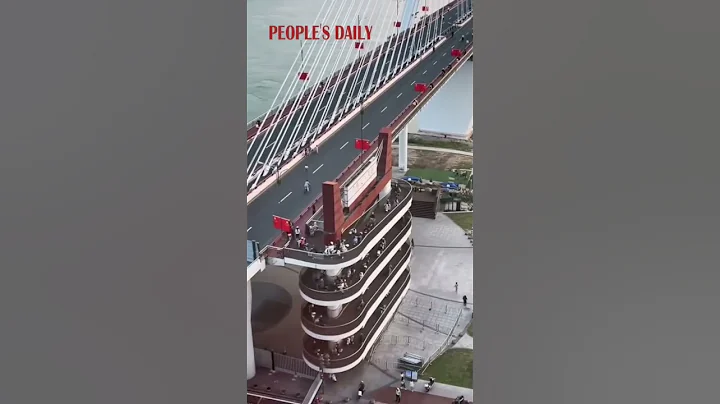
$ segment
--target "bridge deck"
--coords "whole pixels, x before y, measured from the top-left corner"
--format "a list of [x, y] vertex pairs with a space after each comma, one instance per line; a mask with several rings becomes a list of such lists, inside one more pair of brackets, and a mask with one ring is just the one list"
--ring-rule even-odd
[[303, 193], [303, 185], [307, 174], [314, 189], [319, 190], [322, 182], [335, 179], [360, 152], [353, 147], [354, 140], [359, 137], [361, 127], [366, 138], [376, 138], [381, 128], [386, 126], [405, 109], [417, 95], [412, 86], [417, 82], [428, 82], [440, 74], [440, 70], [451, 62], [453, 58], [449, 53], [452, 49], [461, 47], [460, 36], [469, 34], [472, 30], [472, 18], [458, 29], [454, 36], [438, 47], [436, 51], [394, 84], [374, 102], [366, 106], [362, 125], [359, 117], [354, 118], [321, 146], [319, 153], [308, 156], [303, 162], [309, 166], [308, 175], [301, 166], [287, 173], [278, 186], [274, 184], [248, 206], [248, 214], [249, 224], [248, 239], [258, 240], [261, 247], [268, 244], [279, 233], [272, 226], [273, 215], [294, 219], [316, 199], [317, 193]]
[[446, 134], [451, 136], [466, 137], [472, 123], [473, 109], [473, 62], [467, 61], [458, 71], [425, 106], [417, 116], [420, 133]]
[[[314, 128], [323, 120], [328, 120], [337, 106], [341, 107], [351, 100], [355, 99], [361, 93], [365, 93], [372, 83], [373, 79], [368, 77], [368, 82], [363, 85], [349, 86], [340, 86], [334, 94], [326, 92], [310, 97], [310, 91], [299, 98], [304, 101], [293, 108], [292, 104], [279, 112], [279, 116], [286, 116], [282, 121], [272, 125], [273, 119], [265, 123], [271, 127], [262, 129], [263, 134], [248, 146], [248, 165], [252, 159], [256, 158], [260, 161], [268, 163], [280, 152], [291, 146], [291, 133], [304, 134]], [[376, 53], [373, 60], [366, 60], [364, 66], [358, 68], [360, 60], [356, 60], [353, 65], [352, 71], [340, 76], [347, 77], [344, 82], [351, 83], [355, 77], [362, 78], [374, 73], [376, 82], [381, 74], [386, 74], [392, 67], [400, 64], [412, 55], [413, 49], [411, 45], [415, 44], [416, 39], [423, 35], [424, 30], [406, 30], [401, 33], [400, 38], [407, 38], [403, 41], [387, 40], [404, 54], [391, 58], [383, 56], [388, 52]], [[447, 14], [443, 21], [443, 30], [450, 29], [457, 16], [458, 10], [457, 3], [452, 3], [448, 8]], [[257, 128], [251, 127], [248, 131], [248, 138], [256, 136]], [[432, 13], [433, 18], [439, 18], [441, 12]], [[307, 104], [308, 112], [305, 116], [300, 112], [305, 109]], [[269, 137], [270, 140], [262, 141], [262, 137]], [[333, 83], [335, 79], [330, 79], [327, 84]], [[318, 111], [315, 116], [312, 111]], [[279, 135], [286, 132], [285, 136]]]

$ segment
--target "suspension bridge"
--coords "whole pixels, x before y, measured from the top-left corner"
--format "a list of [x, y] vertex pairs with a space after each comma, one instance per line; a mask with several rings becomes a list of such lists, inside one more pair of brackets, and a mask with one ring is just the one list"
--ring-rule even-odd
[[[353, 145], [358, 138], [373, 141], [383, 127], [398, 128], [401, 140], [401, 160], [403, 145], [407, 146], [407, 123], [472, 53], [472, 0], [350, 0], [344, 1], [326, 0], [312, 25], [359, 25], [364, 21], [375, 21], [375, 30], [386, 33], [382, 38], [364, 42], [338, 41], [319, 41], [302, 43], [297, 56], [268, 112], [247, 123], [247, 142], [248, 239], [257, 240], [262, 248], [278, 234], [271, 224], [273, 215], [295, 219], [319, 195], [321, 182], [336, 179], [360, 153]], [[307, 179], [312, 185], [312, 193], [303, 193], [303, 184]]]

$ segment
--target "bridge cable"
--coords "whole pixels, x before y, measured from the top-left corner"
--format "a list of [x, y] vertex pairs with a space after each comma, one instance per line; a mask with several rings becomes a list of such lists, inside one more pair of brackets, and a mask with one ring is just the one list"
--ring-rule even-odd
[[[285, 123], [289, 122], [294, 114], [294, 110], [299, 102], [303, 99], [303, 91], [307, 86], [308, 80], [299, 80], [299, 76], [292, 83], [286, 93], [280, 108], [280, 113], [274, 114], [268, 133], [264, 137], [263, 141], [250, 169], [249, 172], [252, 173], [257, 165], [260, 157], [264, 154], [265, 149], [270, 148], [270, 152], [267, 155], [264, 169], [261, 175], [258, 175], [253, 185], [255, 187], [263, 175], [267, 175], [269, 170], [277, 158], [275, 153], [283, 139], [274, 136], [279, 119], [284, 118]], [[306, 66], [314, 53], [314, 49], [318, 47], [317, 43], [313, 43], [305, 56], [307, 56], [300, 64], [300, 72], [304, 72]], [[333, 6], [337, 0], [332, 0], [324, 16], [321, 20], [327, 21], [328, 16], [333, 10]], [[281, 116], [292, 100], [291, 112], [285, 117]], [[322, 41], [321, 48], [327, 45], [327, 41]], [[302, 82], [299, 90], [295, 90], [298, 85], [298, 82]], [[269, 146], [266, 145], [271, 139], [275, 141]], [[289, 99], [293, 94], [297, 94], [293, 99]], [[333, 20], [333, 24], [336, 22], [337, 14]], [[292, 71], [295, 66], [290, 67]], [[338, 12], [341, 7], [337, 7]]]
[[[291, 135], [291, 140], [287, 142], [284, 152], [284, 158], [288, 158], [291, 152], [299, 152], [299, 147], [302, 143], [302, 140], [306, 138], [307, 131], [312, 127], [312, 124], [317, 116], [320, 106], [325, 105], [326, 108], [331, 105], [326, 104], [326, 97], [332, 92], [329, 92], [327, 86], [319, 87], [319, 82], [317, 88], [320, 92], [317, 98], [317, 106], [312, 103], [306, 103], [300, 115], [299, 120], [300, 124], [296, 125]], [[332, 60], [335, 60], [330, 70], [331, 74], [338, 72], [338, 65], [342, 60], [345, 67], [355, 52], [355, 41], [352, 47], [347, 46], [349, 41], [339, 41], [334, 41], [330, 51], [330, 55], [323, 67], [320, 73], [321, 78]], [[359, 13], [365, 4], [358, 2], [358, 9], [355, 10], [355, 0], [347, 14], [345, 24], [350, 16], [358, 12], [358, 21], [360, 18]], [[339, 55], [334, 54], [335, 47], [340, 42], [340, 48]], [[308, 113], [312, 109], [310, 120], [306, 119]], [[296, 142], [298, 135], [301, 135], [301, 140]], [[345, 50], [350, 50], [344, 57]], [[315, 88], [312, 93], [316, 93]]]
[[[340, 89], [340, 93], [332, 108], [333, 113], [337, 112], [342, 116], [351, 110], [351, 104], [355, 90], [355, 84], [362, 71], [369, 69], [368, 63], [372, 63], [373, 58], [377, 51], [376, 47], [371, 49], [357, 49], [362, 52], [362, 56], [353, 62], [353, 67], [357, 63], [357, 71], [353, 74], [352, 81], [353, 84], [348, 91], [348, 86], [351, 81], [349, 77], [343, 81], [341, 89], [339, 83], [333, 87], [328, 103], [328, 107], [322, 112], [318, 129], [312, 136], [312, 140], [324, 130], [324, 124], [326, 116], [332, 112], [330, 107], [335, 99], [336, 92]], [[378, 1], [373, 10], [370, 16], [370, 21], [376, 21], [378, 11], [382, 16], [382, 11], [379, 6], [383, 1]], [[344, 99], [348, 100], [344, 105], [343, 102]], [[348, 97], [342, 97], [347, 93]]]
[[[295, 112], [299, 115], [298, 122], [290, 133], [290, 140], [285, 143], [285, 149], [283, 150], [282, 159], [286, 159], [290, 156], [290, 152], [296, 147], [295, 141], [301, 128], [305, 129], [307, 125], [306, 115], [310, 109], [317, 110], [322, 103], [327, 89], [320, 86], [321, 80], [318, 79], [311, 92], [313, 101], [305, 104], [301, 110]], [[317, 76], [323, 78], [327, 69], [331, 64], [333, 60], [335, 61], [334, 68], [330, 70], [330, 74], [337, 73], [336, 67], [344, 51], [342, 45], [340, 47], [340, 55], [335, 55], [335, 49], [340, 41], [334, 40], [329, 49], [329, 54], [322, 65]], [[343, 25], [345, 25], [354, 13], [356, 1], [353, 0], [352, 5], [343, 18]], [[314, 70], [318, 64], [316, 63], [311, 70], [311, 74], [315, 74]], [[324, 46], [321, 51], [324, 55]], [[283, 133], [283, 137], [287, 134]]]
[[[253, 138], [248, 146], [248, 155], [251, 149], [255, 142], [257, 138], [261, 133], [264, 127], [268, 117], [272, 114], [276, 103], [288, 79], [293, 71], [293, 68], [303, 53], [296, 55], [296, 56], [277, 93], [271, 104], [270, 109], [266, 113], [261, 115], [254, 120], [255, 121], [262, 119], [260, 126], [257, 129], [257, 134]], [[318, 13], [312, 25], [317, 25], [320, 15], [328, 0], [324, 0]], [[281, 106], [277, 106], [278, 109]]]
[[[303, 90], [306, 86], [306, 82], [301, 80], [294, 80], [286, 91], [280, 106], [280, 112], [273, 115], [272, 121], [269, 126], [268, 131], [261, 144], [251, 167], [251, 171], [255, 169], [260, 157], [263, 156], [266, 149], [271, 148], [270, 153], [266, 155], [266, 162], [263, 167], [262, 174], [258, 175], [253, 187], [261, 177], [266, 174], [273, 164], [275, 159], [274, 146], [280, 140], [275, 138], [273, 134], [277, 126], [278, 121], [283, 118], [283, 112], [287, 110], [288, 105], [292, 100], [295, 104], [303, 98]], [[303, 51], [303, 55], [298, 54], [298, 57], [302, 56], [299, 68], [301, 72], [305, 67], [308, 64]], [[322, 19], [325, 20], [332, 9], [335, 0], [332, 1]], [[295, 65], [291, 66], [290, 72], [297, 72]], [[298, 84], [298, 81], [302, 81], [299, 91], [295, 90]], [[313, 53], [315, 46], [311, 46], [310, 53]], [[275, 140], [271, 145], [266, 144], [271, 140]], [[291, 119], [291, 116], [287, 116], [286, 119]], [[281, 88], [279, 93], [283, 91]]]
[[[387, 53], [382, 65], [376, 70], [373, 73], [370, 77], [370, 82], [379, 87], [384, 86], [386, 82], [398, 73], [398, 68], [402, 69], [403, 64], [401, 60], [401, 52], [403, 45], [409, 41], [411, 33], [410, 27], [403, 27], [401, 32], [396, 35], [394, 43]], [[402, 16], [406, 15], [413, 9], [415, 0], [407, 0], [403, 8]], [[401, 21], [403, 17], [397, 15], [397, 21]], [[374, 76], [377, 72], [377, 77]]]
[[[295, 66], [301, 55], [298, 54], [292, 64], [271, 105], [270, 111], [265, 115], [256, 135], [248, 146], [248, 154], [249, 159], [247, 172], [250, 179], [259, 159], [262, 155], [267, 143], [272, 136], [266, 136], [260, 143], [254, 156], [250, 156], [250, 153], [260, 133], [265, 125], [268, 118], [272, 112], [272, 106], [276, 103], [286, 84], [288, 79], [292, 73], [296, 71]], [[289, 89], [283, 98], [283, 102], [277, 107], [277, 112], [272, 116], [270, 127], [273, 127], [284, 110], [286, 105], [286, 99], [293, 89]], [[312, 25], [318, 25], [328, 0], [324, 1]], [[331, 2], [327, 7], [326, 17], [336, 0], [331, 0]], [[292, 87], [298, 82], [293, 81]]]
[[[289, 116], [285, 119], [280, 127], [276, 125], [273, 129], [273, 135], [277, 139], [270, 152], [270, 153], [279, 165], [287, 158], [287, 145], [292, 143], [292, 138], [285, 142], [285, 138], [288, 133], [287, 130], [290, 125], [295, 126], [300, 123], [297, 118], [302, 117], [301, 107], [305, 107], [302, 111], [315, 102], [316, 94], [324, 72], [324, 67], [322, 68], [320, 73], [316, 75], [316, 69], [321, 60], [323, 66], [328, 65], [329, 57], [325, 55], [325, 51], [328, 45], [329, 41], [324, 41], [319, 47], [319, 53], [313, 57], [309, 57], [301, 67], [301, 72], [298, 80], [303, 83], [299, 92], [301, 95], [293, 99]], [[340, 16], [342, 11], [341, 7], [337, 7], [336, 11], [332, 19], [332, 25], [337, 25], [337, 20]], [[315, 80], [308, 92], [306, 90], [309, 83]], [[310, 54], [314, 55], [315, 46], [312, 46]], [[279, 153], [280, 147], [283, 147], [283, 154]], [[312, 64], [309, 69], [306, 68], [308, 64]], [[304, 100], [303, 105], [297, 105]], [[323, 61], [324, 55], [326, 59]]]
[[[310, 119], [310, 123], [303, 136], [304, 141], [311, 142], [315, 140], [316, 136], [324, 130], [324, 122], [328, 114], [331, 114], [330, 121], [336, 118], [341, 119], [347, 111], [333, 107], [333, 102], [338, 93], [338, 100], [342, 99], [343, 94], [351, 75], [355, 76], [353, 69], [358, 60], [363, 61], [365, 56], [358, 58], [357, 52], [361, 52], [364, 48], [364, 42], [360, 41], [356, 41], [350, 46], [345, 46], [348, 51], [347, 55], [343, 58], [338, 57], [332, 69], [334, 71], [338, 71], [338, 64], [342, 62], [343, 70], [348, 72], [347, 76], [341, 75], [342, 79], [334, 81], [330, 88], [326, 88], [322, 95], [320, 104], [326, 105], [322, 110], [315, 108]], [[377, 6], [374, 8], [370, 18], [371, 22], [377, 7]], [[363, 15], [367, 13], [368, 8], [365, 4]], [[358, 27], [362, 18], [358, 13]], [[339, 94], [340, 84], [343, 84], [342, 90]], [[361, 62], [358, 66], [362, 66]]]
[[[364, 80], [360, 80], [361, 76], [366, 77], [369, 71], [379, 63], [388, 40], [384, 40], [380, 45], [379, 50], [375, 49], [371, 60], [366, 64], [362, 62], [364, 66], [363, 71], [359, 71], [352, 81], [349, 92], [351, 94], [355, 94], [357, 88], [358, 92], [357, 103], [352, 97], [348, 97], [342, 108], [345, 110], [354, 108], [359, 103], [362, 109], [364, 100], [369, 94], [376, 89], [369, 86], [367, 89], [364, 85]], [[381, 27], [386, 30], [389, 27], [388, 20], [391, 16], [389, 9], [392, 4], [391, 2], [386, 2], [385, 9], [382, 10], [383, 17]], [[342, 99], [339, 99], [336, 108], [340, 108], [340, 104], [342, 103]], [[368, 57], [367, 53], [364, 57]], [[371, 62], [374, 66], [370, 66]], [[344, 87], [342, 91], [346, 91]]]
[[[408, 36], [407, 30], [403, 29], [401, 25], [401, 31], [395, 36], [392, 44], [388, 43], [388, 48], [384, 53], [382, 63], [377, 63], [370, 76], [370, 84], [378, 88], [382, 87], [388, 74], [389, 69], [385, 69], [389, 62], [391, 65], [398, 48], [398, 43]], [[408, 10], [408, 5], [412, 0], [407, 0], [403, 11]], [[396, 23], [402, 23], [399, 13], [396, 17]], [[362, 83], [364, 84], [367, 78], [365, 76]], [[378, 74], [377, 78], [375, 77], [376, 71]]]

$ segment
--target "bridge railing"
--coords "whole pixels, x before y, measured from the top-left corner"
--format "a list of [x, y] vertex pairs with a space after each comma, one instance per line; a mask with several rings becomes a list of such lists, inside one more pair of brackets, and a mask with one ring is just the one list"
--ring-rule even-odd
[[429, 101], [433, 94], [438, 90], [439, 86], [448, 80], [453, 70], [461, 65], [472, 55], [473, 44], [472, 42], [466, 46], [460, 60], [454, 59], [448, 66], [448, 71], [435, 77], [428, 85], [428, 89], [424, 92], [420, 94], [404, 109], [401, 112], [388, 126], [394, 131], [404, 126], [409, 121], [411, 116], [416, 110]]

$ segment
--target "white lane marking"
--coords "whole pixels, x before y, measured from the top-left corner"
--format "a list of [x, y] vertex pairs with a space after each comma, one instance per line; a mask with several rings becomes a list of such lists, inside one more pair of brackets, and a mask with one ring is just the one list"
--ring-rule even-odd
[[362, 128], [363, 131], [370, 123], [366, 123], [368, 124], [365, 124]]
[[438, 62], [436, 61], [432, 64], [434, 65]]
[[422, 74], [425, 75], [423, 74], [427, 73], [427, 70], [425, 70]]
[[312, 173], [313, 174], [314, 174], [322, 167], [323, 167], [324, 164], [322, 164], [316, 168]]
[[399, 95], [395, 98], [400, 98], [401, 95], [402, 97], [402, 93], [398, 94]]
[[382, 113], [387, 109], [387, 106], [385, 107], [381, 110], [381, 114]]
[[252, 226], [248, 228], [247, 231], [248, 233], [253, 227]]
[[410, 84], [413, 85], [417, 82], [415, 81], [414, 81]]
[[340, 147], [340, 150], [342, 150], [349, 142], [350, 141], [346, 142]]
[[443, 53], [442, 57], [443, 56], [446, 56], [447, 54], [448, 53]]
[[286, 199], [292, 194], [292, 191], [290, 192], [277, 203], [281, 203]]

